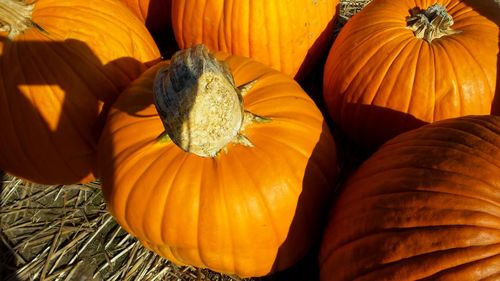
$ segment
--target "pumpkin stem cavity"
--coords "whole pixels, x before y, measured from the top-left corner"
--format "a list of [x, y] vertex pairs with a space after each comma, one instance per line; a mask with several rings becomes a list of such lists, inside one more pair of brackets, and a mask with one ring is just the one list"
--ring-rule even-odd
[[456, 34], [462, 32], [452, 29], [451, 27], [454, 23], [452, 16], [447, 11], [443, 5], [437, 3], [428, 7], [425, 11], [418, 8], [412, 9], [411, 14], [407, 19], [408, 28], [413, 31], [416, 38], [423, 39], [430, 43], [435, 39], [448, 35]]
[[34, 27], [42, 31], [44, 30], [38, 25], [31, 20], [34, 7], [34, 3], [27, 3], [27, 1], [15, 0], [2, 0], [0, 3], [0, 32], [8, 32], [8, 38], [11, 39], [15, 38], [17, 35], [21, 34], [26, 30]]
[[197, 45], [191, 48], [179, 51], [172, 56], [170, 65], [159, 70], [154, 81], [154, 95], [155, 105], [165, 127], [165, 131], [173, 142], [182, 149], [203, 157], [214, 157], [229, 143], [236, 143], [248, 146], [252, 146], [251, 142], [240, 133], [249, 121], [257, 122], [266, 118], [260, 116], [256, 119], [253, 114], [246, 112], [243, 107], [243, 94], [247, 93], [254, 84], [253, 81], [238, 88], [235, 84], [232, 74], [226, 65], [213, 57], [204, 45]]

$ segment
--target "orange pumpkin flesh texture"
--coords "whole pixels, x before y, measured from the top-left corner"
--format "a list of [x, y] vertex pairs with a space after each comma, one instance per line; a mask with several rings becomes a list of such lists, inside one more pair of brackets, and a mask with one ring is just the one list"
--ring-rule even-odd
[[252, 58], [293, 77], [300, 78], [310, 71], [316, 65], [326, 52], [332, 41], [333, 25], [337, 12], [338, 0], [322, 0], [318, 1], [302, 0], [285, 1], [279, 0], [205, 0], [201, 1], [189, 0], [172, 0], [172, 25], [177, 43], [181, 49], [202, 43], [212, 50], [221, 51]]
[[349, 180], [334, 208], [328, 228], [324, 235], [320, 256], [321, 281], [347, 280], [498, 280], [500, 273], [500, 116], [467, 116], [459, 118], [440, 121], [403, 134], [384, 144]]
[[297, 83], [287, 76], [248, 58], [217, 53], [216, 57], [228, 65], [238, 86], [257, 79], [256, 85], [244, 96], [244, 109], [272, 121], [247, 125], [243, 133], [252, 142], [253, 147], [231, 143], [215, 157], [201, 157], [181, 149], [172, 142], [161, 137], [165, 129], [153, 103], [153, 80], [160, 66], [168, 66], [168, 61], [156, 66], [146, 72], [123, 93], [111, 109], [99, 146], [99, 161], [102, 174], [102, 186], [109, 210], [123, 227], [149, 248], [177, 264], [188, 264], [242, 277], [263, 275], [286, 268], [302, 258], [319, 237], [328, 196], [332, 191], [337, 172], [335, 144], [319, 110]]
[[[496, 84], [499, 78], [498, 65], [500, 22], [500, 6], [493, 1], [448, 0], [444, 1], [419, 0], [411, 1], [374, 0], [344, 26], [331, 49], [324, 69], [324, 98], [331, 116], [344, 132], [367, 149], [375, 149], [389, 139], [403, 132], [437, 120], [473, 114], [500, 114], [500, 87]], [[435, 39], [430, 43], [423, 39], [416, 38], [412, 30], [407, 27], [407, 18], [413, 8], [426, 9], [437, 2], [443, 5], [455, 23], [450, 28], [459, 32]]]
[[113, 0], [86, 1], [72, 0], [65, 1], [37, 0], [32, 15], [32, 20], [43, 29], [31, 28], [9, 40], [6, 33], [0, 33], [0, 131], [2, 135], [0, 142], [0, 169], [31, 181], [48, 184], [65, 184], [90, 181], [94, 178], [92, 174], [95, 159], [97, 140], [103, 125], [103, 108], [112, 102], [126, 86], [147, 68], [142, 63], [159, 57], [159, 51], [142, 23], [123, 5]]

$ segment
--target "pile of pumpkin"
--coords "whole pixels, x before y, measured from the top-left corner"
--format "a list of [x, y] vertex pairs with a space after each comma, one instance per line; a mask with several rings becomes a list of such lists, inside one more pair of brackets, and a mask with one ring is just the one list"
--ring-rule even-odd
[[[492, 0], [400, 1], [374, 0], [344, 26], [332, 46], [332, 35], [339, 1], [220, 0], [205, 1], [105, 0], [0, 1], [0, 169], [27, 180], [45, 184], [85, 183], [100, 178], [109, 210], [120, 224], [150, 249], [172, 261], [245, 277], [266, 275], [292, 266], [321, 240], [320, 280], [494, 280], [500, 278], [500, 116], [500, 79], [499, 70], [500, 7]], [[333, 127], [369, 153], [375, 152], [342, 184], [339, 197], [335, 193], [339, 171], [336, 143], [329, 130]], [[326, 109], [325, 115], [298, 83], [310, 75], [323, 75], [322, 95]], [[167, 42], [166, 50], [177, 44], [180, 51], [163, 60], [156, 42]], [[172, 29], [176, 43], [167, 37]]]

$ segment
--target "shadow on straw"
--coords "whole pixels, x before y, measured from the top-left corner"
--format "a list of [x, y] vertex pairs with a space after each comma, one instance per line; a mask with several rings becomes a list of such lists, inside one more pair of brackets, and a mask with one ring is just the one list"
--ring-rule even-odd
[[[7, 238], [6, 237], [3, 232], [2, 222], [0, 216], [0, 281], [7, 280], [12, 281], [16, 281], [20, 280], [16, 277], [15, 273], [17, 269], [16, 263], [15, 256]], [[4, 185], [6, 178], [5, 172], [0, 170], [0, 193], [1, 195], [4, 188]], [[0, 199], [0, 213], [2, 212], [1, 197]]]

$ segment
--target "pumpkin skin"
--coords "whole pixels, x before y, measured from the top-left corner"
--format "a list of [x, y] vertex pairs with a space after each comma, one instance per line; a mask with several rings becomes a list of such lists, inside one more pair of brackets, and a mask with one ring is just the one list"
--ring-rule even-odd
[[186, 0], [172, 0], [172, 25], [177, 43], [181, 49], [202, 43], [212, 50], [225, 52], [253, 58], [273, 68], [298, 79], [303, 77], [322, 59], [331, 43], [333, 31], [333, 21], [337, 14], [338, 0], [307, 1], [303, 0], [284, 1], [278, 0], [257, 1], [253, 0], [208, 0], [204, 1]]
[[325, 66], [323, 95], [330, 115], [345, 133], [368, 150], [373, 150], [389, 139], [401, 133], [434, 121], [467, 115], [498, 114], [500, 110], [500, 89], [497, 83], [499, 78], [498, 69], [500, 6], [493, 1], [461, 1], [455, 0], [437, 1], [446, 7], [455, 22], [451, 27], [462, 32], [435, 39], [430, 43], [415, 37], [412, 30], [407, 28], [406, 17], [410, 16], [409, 11], [416, 7], [426, 9], [436, 1], [424, 0], [408, 1], [374, 0], [344, 26], [331, 49]]
[[171, 0], [121, 0], [125, 5], [129, 7], [133, 12], [142, 22], [146, 24], [147, 28], [153, 33], [158, 33], [165, 32], [171, 29]]
[[136, 237], [147, 247], [164, 257], [178, 264], [187, 264], [243, 277], [264, 275], [289, 267], [303, 257], [318, 238], [322, 231], [327, 198], [332, 192], [338, 169], [336, 159], [335, 144], [320, 112], [312, 101], [292, 78], [248, 58], [217, 53], [216, 58], [224, 61], [231, 70], [237, 86], [258, 79], [255, 85], [244, 97], [244, 107], [251, 112], [273, 120], [269, 122], [248, 125], [243, 132], [255, 147], [229, 143], [226, 151], [213, 158], [201, 157], [183, 150], [170, 141], [162, 141], [159, 137], [165, 130], [153, 102], [153, 80], [158, 69], [169, 62], [164, 62], [147, 71], [121, 95], [111, 109], [99, 145], [99, 162], [102, 179], [102, 186], [108, 209], [123, 228]]
[[321, 281], [341, 280], [497, 280], [500, 274], [500, 116], [467, 116], [459, 118], [443, 120], [403, 134], [387, 142], [372, 157], [368, 159], [348, 181], [333, 210], [330, 222], [324, 235], [320, 256]]
[[147, 68], [143, 63], [159, 57], [159, 52], [153, 40], [142, 23], [122, 4], [113, 0], [86, 1], [70, 0], [66, 1], [38, 0], [35, 4], [32, 16], [33, 21], [43, 28], [44, 32], [32, 27], [11, 39], [7, 39], [7, 33], [0, 33], [0, 129], [2, 136], [0, 143], [0, 169], [30, 181], [46, 184], [67, 184], [79, 182], [88, 182], [94, 179], [93, 173], [96, 157], [97, 141], [103, 126], [105, 107], [112, 103], [123, 89]]

